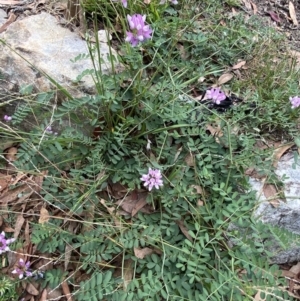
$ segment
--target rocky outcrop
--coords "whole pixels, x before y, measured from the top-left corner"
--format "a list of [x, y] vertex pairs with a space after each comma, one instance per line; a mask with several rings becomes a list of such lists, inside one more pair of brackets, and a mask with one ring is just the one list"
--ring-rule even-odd
[[[95, 93], [93, 77], [89, 75], [84, 76], [78, 83], [74, 84], [77, 78], [84, 70], [95, 69], [88, 54], [87, 42], [79, 37], [77, 34], [59, 25], [55, 17], [47, 13], [43, 13], [27, 17], [21, 20], [18, 20], [11, 24], [6, 31], [0, 34], [0, 38], [3, 43], [0, 46], [0, 73], [2, 76], [0, 83], [0, 94], [19, 91], [21, 85], [33, 85], [35, 92], [49, 91], [51, 87], [50, 81], [43, 75], [46, 73], [75, 96], [81, 95], [81, 92], [90, 93]], [[111, 65], [108, 57], [111, 52], [117, 58], [117, 54], [114, 49], [110, 49], [107, 43], [100, 42], [100, 52], [102, 57], [101, 66], [101, 73], [108, 73], [111, 69]], [[83, 59], [72, 62], [78, 55], [82, 55]]]
[[[269, 238], [271, 242], [269, 250], [274, 255], [272, 259], [273, 263], [285, 263], [300, 262], [300, 166], [295, 161], [294, 156], [291, 152], [282, 157], [278, 164], [277, 168], [275, 172], [279, 179], [283, 184], [283, 190], [281, 194], [281, 199], [276, 197], [277, 204], [274, 206], [273, 200], [268, 200], [264, 193], [264, 185], [262, 181], [255, 179], [250, 179], [251, 188], [257, 192], [258, 205], [254, 215], [257, 218], [264, 223], [273, 225], [287, 231], [282, 234], [282, 240], [271, 236]], [[288, 238], [290, 232], [294, 236], [292, 240]]]

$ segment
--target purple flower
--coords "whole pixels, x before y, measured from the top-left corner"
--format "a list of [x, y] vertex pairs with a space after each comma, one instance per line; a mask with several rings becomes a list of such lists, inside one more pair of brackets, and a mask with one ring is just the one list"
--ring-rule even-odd
[[8, 115], [5, 115], [4, 118], [5, 121], [11, 121], [12, 119], [12, 117]]
[[139, 179], [145, 182], [144, 184], [145, 188], [146, 186], [150, 192], [154, 186], [157, 190], [161, 186], [163, 186], [161, 171], [157, 169], [153, 169], [149, 168], [148, 174], [145, 174]]
[[29, 277], [33, 276], [32, 272], [29, 269], [30, 264], [29, 260], [26, 264], [22, 258], [20, 258], [19, 261], [18, 266], [11, 272], [14, 274], [18, 274], [19, 279], [22, 279], [25, 275], [25, 277]]
[[131, 30], [131, 32], [127, 32], [127, 37], [126, 35], [125, 41], [130, 42], [132, 46], [137, 46], [139, 42], [142, 42], [146, 40], [151, 38], [152, 31], [150, 27], [150, 26], [145, 24], [146, 16], [147, 15], [134, 14], [133, 16], [127, 15], [127, 19]]
[[300, 97], [296, 96], [294, 97], [290, 97], [289, 99], [292, 105], [291, 108], [294, 109], [300, 106]]
[[51, 126], [47, 126], [45, 130], [48, 134], [52, 134], [53, 133], [52, 128]]
[[10, 250], [9, 246], [8, 245], [16, 240], [13, 238], [9, 239], [5, 239], [5, 232], [1, 232], [0, 237], [0, 254], [5, 253], [5, 252]]
[[219, 105], [221, 102], [222, 101], [226, 99], [226, 97], [225, 93], [218, 88], [211, 88], [211, 89], [206, 91], [206, 93], [205, 98], [208, 99], [212, 100], [215, 104]]

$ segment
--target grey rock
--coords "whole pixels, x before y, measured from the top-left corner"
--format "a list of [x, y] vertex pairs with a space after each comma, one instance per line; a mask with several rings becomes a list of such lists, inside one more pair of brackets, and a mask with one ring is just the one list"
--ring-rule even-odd
[[2, 26], [7, 20], [7, 15], [5, 11], [1, 9], [0, 10], [0, 26]]
[[[300, 166], [295, 163], [293, 154], [289, 153], [282, 157], [278, 164], [277, 168], [275, 172], [279, 180], [281, 180], [284, 186], [284, 200], [280, 200], [279, 206], [275, 207], [267, 200], [263, 193], [263, 182], [255, 179], [249, 179], [253, 190], [256, 190], [257, 194], [258, 205], [255, 211], [254, 216], [264, 223], [266, 223], [280, 228], [287, 231], [292, 236], [293, 234], [293, 240], [288, 242], [288, 247], [284, 246], [286, 244], [281, 244], [272, 237], [269, 238], [273, 242], [271, 248], [269, 249], [274, 255], [272, 259], [273, 263], [288, 263], [295, 262], [300, 260]], [[286, 234], [284, 235], [288, 236], [290, 235]]]
[[[5, 41], [5, 45], [0, 45], [0, 71], [5, 77], [5, 81], [0, 82], [0, 89], [8, 91], [14, 91], [19, 89], [23, 85], [33, 84], [36, 92], [48, 91], [51, 86], [49, 81], [43, 76], [43, 72], [45, 72], [61, 85], [67, 89], [73, 96], [77, 97], [81, 95], [85, 92], [93, 94], [95, 91], [95, 85], [91, 75], [87, 75], [80, 81], [79, 85], [74, 85], [77, 76], [87, 69], [93, 69], [93, 65], [90, 58], [85, 58], [74, 63], [70, 61], [81, 54], [88, 54], [88, 49], [86, 41], [82, 40], [77, 34], [66, 29], [57, 24], [56, 17], [44, 12], [38, 15], [34, 15], [12, 23], [4, 33], [0, 34], [0, 38]], [[101, 69], [102, 73], [107, 73], [111, 71], [111, 66], [108, 56], [111, 50], [112, 54], [117, 58], [117, 54], [114, 49], [110, 49], [106, 43], [100, 43], [100, 51], [103, 62], [101, 62]]]

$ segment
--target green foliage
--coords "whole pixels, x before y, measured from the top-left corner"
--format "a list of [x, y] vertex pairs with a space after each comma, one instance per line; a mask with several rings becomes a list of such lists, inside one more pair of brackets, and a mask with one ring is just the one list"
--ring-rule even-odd
[[15, 289], [15, 283], [8, 278], [4, 276], [0, 276], [0, 301], [8, 301], [15, 300], [19, 297], [18, 296]]

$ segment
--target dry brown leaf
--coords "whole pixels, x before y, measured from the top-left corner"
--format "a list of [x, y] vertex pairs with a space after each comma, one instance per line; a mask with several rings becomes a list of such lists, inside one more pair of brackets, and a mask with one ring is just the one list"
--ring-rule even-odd
[[48, 210], [46, 208], [42, 207], [40, 211], [40, 215], [38, 223], [39, 222], [41, 224], [47, 223], [49, 221], [50, 217]]
[[71, 294], [69, 286], [67, 282], [65, 281], [63, 281], [61, 285], [63, 292], [64, 295], [68, 301], [72, 301], [73, 300], [72, 298], [72, 294]]
[[132, 281], [134, 273], [133, 265], [133, 261], [132, 259], [128, 259], [124, 261], [123, 270], [124, 270], [123, 275], [123, 287], [126, 292], [127, 288], [128, 284]]
[[208, 124], [207, 126], [206, 124], [206, 128], [211, 134], [211, 135], [215, 137], [216, 142], [220, 144], [220, 139], [218, 138], [223, 136], [223, 132], [222, 132], [220, 127], [218, 124], [216, 127], [212, 127], [214, 126]]
[[5, 205], [11, 202], [16, 200], [20, 194], [25, 193], [27, 192], [28, 194], [29, 189], [27, 185], [22, 185], [18, 187], [8, 191], [1, 196], [0, 199], [0, 203], [4, 205]]
[[275, 149], [273, 156], [273, 166], [277, 168], [278, 162], [284, 153], [293, 146], [294, 146], [294, 144], [292, 141], [291, 143], [285, 144]]
[[276, 197], [278, 194], [278, 192], [275, 186], [276, 185], [270, 184], [264, 184], [263, 189], [264, 196], [268, 199], [270, 198], [269, 203], [273, 205], [276, 209], [279, 206], [280, 202], [278, 198]]
[[295, 274], [295, 275], [299, 275], [300, 273], [300, 262], [297, 263], [297, 264], [291, 267], [289, 271]]
[[32, 283], [28, 282], [26, 288], [27, 292], [32, 295], [36, 296], [40, 293], [39, 292], [34, 286]]
[[132, 217], [136, 215], [143, 207], [147, 205], [146, 199], [147, 197], [147, 193], [140, 193], [142, 194], [138, 194], [138, 200], [132, 210], [131, 215]]
[[153, 211], [152, 207], [148, 204], [146, 202], [146, 198], [148, 194], [148, 192], [137, 192], [137, 190], [130, 192], [125, 198], [116, 202], [122, 209], [133, 216], [139, 211], [143, 212], [148, 214], [153, 212]]
[[116, 211], [114, 207], [109, 207], [106, 205], [106, 201], [104, 199], [100, 199], [100, 203], [104, 206], [112, 217], [116, 226], [119, 227], [123, 226], [122, 225], [121, 221], [118, 217], [119, 213], [114, 211]]
[[47, 301], [47, 291], [45, 288], [42, 292], [41, 296], [39, 300], [40, 301]]
[[18, 149], [16, 147], [12, 147], [10, 148], [6, 151], [6, 155], [5, 156], [8, 161], [12, 162], [17, 160], [16, 153], [17, 155]]
[[229, 73], [224, 73], [226, 74], [221, 75], [218, 80], [217, 83], [218, 86], [222, 86], [221, 85], [226, 83], [230, 81], [233, 77], [233, 74]]
[[193, 154], [191, 153], [189, 153], [185, 158], [185, 162], [188, 166], [192, 167], [195, 166], [195, 159]]
[[143, 259], [145, 256], [150, 255], [155, 251], [152, 249], [147, 247], [145, 248], [134, 248], [134, 253], [137, 258], [142, 259]]
[[192, 185], [191, 187], [195, 189], [197, 194], [201, 194], [202, 196], [203, 191], [202, 187], [198, 185]]
[[88, 201], [89, 203], [86, 209], [83, 213], [84, 214], [84, 218], [85, 222], [83, 223], [82, 232], [83, 233], [88, 232], [93, 230], [94, 226], [93, 227], [93, 222], [95, 214], [95, 205], [92, 203]]
[[204, 202], [202, 200], [198, 200], [197, 202], [197, 206], [199, 206], [200, 207], [204, 205]]
[[184, 224], [185, 223], [181, 220], [180, 220], [176, 221], [176, 222], [180, 229], [187, 239], [191, 241], [192, 242], [193, 240], [189, 233], [188, 234], [188, 230]]
[[177, 150], [177, 151], [174, 157], [174, 162], [176, 162], [178, 158], [182, 151], [182, 147], [179, 147]]
[[183, 60], [187, 60], [189, 56], [187, 52], [185, 47], [183, 45], [179, 44], [177, 44], [177, 48], [180, 54], [180, 56], [182, 59]]
[[236, 64], [231, 68], [234, 70], [240, 69], [242, 67], [246, 64], [246, 61], [240, 61], [240, 62]]
[[114, 197], [113, 198], [117, 199], [124, 198], [128, 193], [128, 189], [126, 187], [119, 183], [113, 183], [108, 186], [108, 187], [110, 195]]
[[253, 9], [253, 14], [256, 15], [258, 11], [256, 4], [250, 0], [251, 5]]
[[298, 23], [296, 14], [294, 5], [292, 1], [289, 1], [289, 13], [294, 25], [298, 26]]
[[9, 17], [5, 23], [0, 27], [0, 33], [4, 32], [10, 24], [14, 22], [17, 18], [15, 14], [11, 13], [9, 16]]
[[223, 136], [223, 134], [220, 127], [219, 126], [215, 127], [211, 126], [213, 125], [208, 124], [207, 126], [206, 124], [206, 128], [210, 133], [210, 134], [214, 136], [221, 137]]
[[23, 196], [19, 197], [18, 198], [16, 204], [24, 204], [24, 201], [28, 199], [34, 192], [34, 191], [32, 188], [29, 192], [28, 190], [31, 188], [29, 188], [23, 192], [22, 193], [21, 195]]
[[25, 220], [22, 214], [19, 214], [16, 220], [15, 226], [14, 237], [16, 239], [17, 239], [22, 228], [25, 221]]
[[0, 192], [4, 190], [9, 186], [7, 185], [10, 185], [12, 177], [11, 175], [7, 175], [0, 173]]
[[25, 244], [23, 245], [27, 246], [30, 245], [31, 241], [30, 239], [30, 235], [29, 224], [27, 220], [26, 222], [24, 234], [25, 238]]
[[242, 0], [245, 6], [248, 10], [251, 10], [252, 9], [251, 4], [248, 0]]
[[40, 175], [33, 177], [33, 180], [36, 185], [35, 186], [35, 193], [40, 193], [42, 186], [44, 178], [48, 173], [48, 171], [43, 171]]
[[47, 287], [47, 301], [50, 300], [61, 300], [61, 298], [63, 295], [63, 293], [60, 287], [57, 287], [53, 289], [49, 287]]
[[295, 275], [293, 272], [286, 270], [281, 270], [281, 275], [285, 277], [294, 278], [296, 277], [296, 273]]

